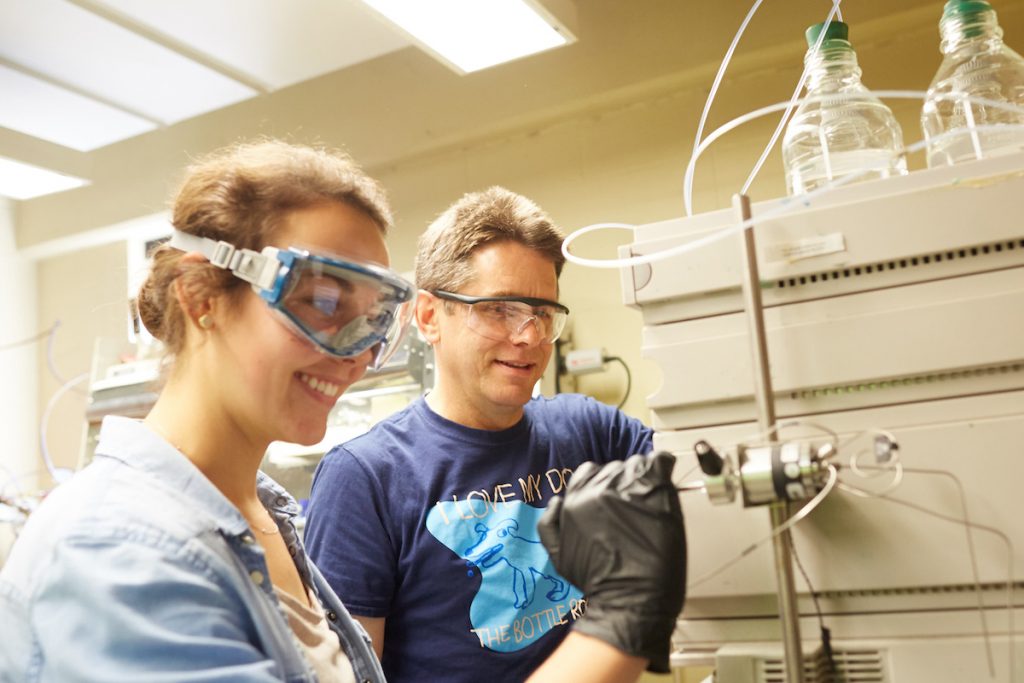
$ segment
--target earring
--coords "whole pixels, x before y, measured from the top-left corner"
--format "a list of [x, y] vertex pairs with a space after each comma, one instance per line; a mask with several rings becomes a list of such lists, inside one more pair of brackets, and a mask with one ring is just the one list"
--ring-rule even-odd
[[208, 330], [212, 328], [214, 324], [212, 317], [207, 313], [201, 315], [198, 319], [198, 323], [201, 328], [205, 330]]

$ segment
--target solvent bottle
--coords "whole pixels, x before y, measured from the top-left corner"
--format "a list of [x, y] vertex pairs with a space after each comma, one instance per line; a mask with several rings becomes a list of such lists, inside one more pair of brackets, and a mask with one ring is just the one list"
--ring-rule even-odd
[[[944, 166], [1024, 150], [1024, 59], [1004, 44], [996, 13], [987, 0], [949, 0], [945, 5], [940, 24], [942, 63], [932, 82], [923, 106], [921, 119], [924, 136], [928, 140], [927, 161], [929, 167]], [[967, 97], [1016, 106], [1022, 110], [1012, 111]]]
[[862, 84], [856, 54], [848, 40], [849, 30], [847, 24], [836, 21], [828, 24], [823, 42], [817, 52], [813, 48], [824, 26], [819, 23], [808, 28], [805, 35], [809, 48], [804, 60], [808, 74], [806, 99], [797, 109], [786, 130], [782, 148], [788, 193], [792, 195], [806, 193], [831, 181], [858, 172], [856, 181], [883, 178], [907, 173], [903, 147], [902, 131], [891, 110]]

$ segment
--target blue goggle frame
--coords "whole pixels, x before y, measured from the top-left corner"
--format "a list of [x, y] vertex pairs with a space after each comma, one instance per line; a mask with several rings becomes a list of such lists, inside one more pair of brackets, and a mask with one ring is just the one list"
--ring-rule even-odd
[[[416, 290], [412, 284], [390, 269], [375, 264], [359, 262], [335, 255], [313, 253], [292, 247], [285, 250], [267, 246], [259, 253], [246, 249], [238, 249], [229, 243], [175, 231], [169, 243], [172, 247], [185, 251], [197, 251], [205, 255], [213, 265], [229, 270], [237, 277], [251, 284], [254, 290], [288, 327], [308, 340], [320, 351], [336, 357], [351, 357], [377, 346], [370, 368], [380, 368], [397, 349], [412, 317], [412, 303]], [[334, 334], [325, 334], [289, 308], [288, 295], [307, 268], [317, 274], [370, 286], [383, 295], [373, 302], [375, 313], [372, 319], [361, 315], [349, 320]]]

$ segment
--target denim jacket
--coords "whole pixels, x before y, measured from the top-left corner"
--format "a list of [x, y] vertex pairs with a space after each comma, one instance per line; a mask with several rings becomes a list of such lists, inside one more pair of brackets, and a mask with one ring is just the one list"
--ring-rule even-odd
[[[104, 421], [94, 461], [47, 497], [29, 519], [0, 574], [0, 682], [167, 682], [264, 681], [312, 682], [317, 681], [274, 593], [263, 551], [241, 514], [188, 459], [138, 421], [108, 416]], [[297, 503], [275, 482], [261, 474], [257, 485], [260, 499], [277, 521], [304, 581], [313, 589], [353, 666], [357, 682], [383, 682], [383, 674], [364, 630], [354, 621], [305, 553], [292, 520], [298, 511]]]

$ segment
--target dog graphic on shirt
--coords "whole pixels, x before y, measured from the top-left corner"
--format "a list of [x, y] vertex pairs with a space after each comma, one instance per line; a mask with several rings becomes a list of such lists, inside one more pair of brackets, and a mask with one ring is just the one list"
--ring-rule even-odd
[[499, 651], [515, 651], [525, 648], [556, 626], [566, 624], [566, 616], [583, 595], [555, 570], [537, 532], [537, 524], [544, 511], [518, 500], [489, 510], [481, 516], [470, 516], [453, 501], [438, 502], [427, 516], [427, 527], [431, 534], [467, 564], [467, 580], [476, 581], [479, 574], [479, 586], [470, 607], [470, 618], [474, 631], [509, 634], [507, 638], [482, 640], [482, 646]]

